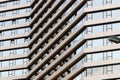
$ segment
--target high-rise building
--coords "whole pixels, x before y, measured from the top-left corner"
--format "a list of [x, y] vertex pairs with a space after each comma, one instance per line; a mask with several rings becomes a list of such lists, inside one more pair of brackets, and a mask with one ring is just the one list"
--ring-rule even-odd
[[120, 37], [120, 0], [0, 0], [0, 80], [119, 80], [120, 76], [120, 44], [109, 41], [108, 36], [115, 36]]

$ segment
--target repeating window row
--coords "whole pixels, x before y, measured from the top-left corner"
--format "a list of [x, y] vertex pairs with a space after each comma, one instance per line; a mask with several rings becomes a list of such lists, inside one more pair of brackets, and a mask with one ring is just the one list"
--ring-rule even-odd
[[86, 29], [88, 32], [88, 34], [100, 33], [110, 31], [115, 31], [120, 30], [120, 26], [119, 28], [120, 23], [110, 23], [112, 24], [99, 25], [86, 27], [88, 28]]
[[89, 20], [94, 20], [106, 18], [116, 17], [120, 16], [119, 12], [120, 14], [120, 9], [116, 9], [118, 10], [112, 10], [104, 11], [100, 12], [92, 13], [87, 14], [86, 18], [87, 22]]
[[112, 4], [116, 4], [120, 2], [120, 0], [89, 0], [87, 3], [88, 8], [89, 7], [93, 7], [106, 5]]
[[3, 51], [0, 51], [0, 57], [15, 56], [16, 55], [28, 54], [29, 50], [29, 48], [23, 48], [19, 49], [16, 49]]
[[6, 46], [15, 45], [27, 43], [29, 42], [29, 39], [27, 38], [22, 38], [20, 39], [15, 39], [4, 41], [0, 41], [0, 47]]
[[28, 59], [18, 59], [16, 60], [3, 61], [0, 61], [0, 67], [2, 68], [3, 67], [7, 67], [19, 65], [24, 65], [28, 63]]
[[[120, 65], [111, 65], [109, 66], [95, 67], [86, 69], [85, 71], [80, 74], [75, 78], [73, 79], [76, 80], [81, 80], [86, 77], [95, 76], [96, 77], [101, 75], [102, 77], [102, 75], [115, 74], [119, 74], [120, 70]], [[98, 79], [96, 80], [100, 80], [102, 79]], [[120, 79], [115, 79], [118, 80]]]
[[10, 71], [0, 72], [0, 77], [10, 77], [19, 76], [23, 76], [28, 74], [28, 69], [25, 69], [21, 70], [14, 70]]
[[87, 54], [85, 58], [85, 62], [93, 62], [105, 60], [114, 59], [120, 59], [120, 51], [118, 50], [116, 51], [111, 51], [98, 53], [91, 54]]
[[28, 33], [30, 30], [30, 28], [22, 28], [20, 29], [11, 30], [5, 31], [0, 31], [0, 37], [4, 37], [13, 35], [18, 34]]
[[30, 13], [31, 9], [32, 8], [27, 8], [23, 9], [13, 10], [12, 11], [2, 12], [0, 13], [0, 17], [4, 17], [17, 15], [21, 14]]
[[[71, 68], [71, 71], [75, 72], [73, 71], [79, 68], [84, 64], [82, 63], [89, 62], [95, 62], [105, 60], [116, 59], [120, 59], [120, 51], [118, 50], [116, 51], [102, 52], [101, 53], [87, 54], [86, 57], [85, 57], [82, 59]], [[90, 76], [95, 76], [99, 75], [97, 76], [102, 75], [110, 74], [119, 73], [120, 71], [119, 72], [120, 68], [120, 65], [113, 65], [109, 66], [97, 67], [91, 68], [87, 68], [87, 70], [85, 70], [85, 71], [81, 73], [76, 77], [75, 78], [74, 80], [79, 80], [77, 79], [81, 80], [85, 77]]]
[[16, 19], [5, 21], [1, 21], [0, 24], [0, 28], [3, 27], [7, 27], [19, 24], [23, 24], [27, 23], [31, 21], [31, 18], [22, 18], [20, 19]]
[[17, 5], [28, 3], [33, 1], [31, 0], [16, 0], [14, 1], [2, 3], [0, 3], [0, 8], [8, 7], [12, 6], [10, 7]]
[[113, 74], [117, 73], [117, 75], [120, 71], [120, 65], [111, 65], [109, 66], [105, 66], [92, 68], [88, 68], [86, 71], [86, 75], [87, 77], [90, 76], [105, 75], [108, 74]]

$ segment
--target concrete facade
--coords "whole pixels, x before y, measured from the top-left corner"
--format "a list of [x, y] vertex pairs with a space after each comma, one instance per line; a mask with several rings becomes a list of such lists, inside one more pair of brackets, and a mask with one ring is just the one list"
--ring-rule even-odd
[[119, 80], [120, 76], [120, 45], [109, 41], [108, 38], [110, 36], [116, 36], [120, 37], [120, 21], [119, 23], [120, 17], [120, 3], [119, 5], [120, 0], [0, 0], [0, 80]]

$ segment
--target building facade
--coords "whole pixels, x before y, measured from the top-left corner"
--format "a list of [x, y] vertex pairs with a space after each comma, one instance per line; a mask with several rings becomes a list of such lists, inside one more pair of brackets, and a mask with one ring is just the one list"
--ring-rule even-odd
[[110, 36], [115, 36], [120, 37], [120, 0], [0, 0], [0, 80], [119, 80], [120, 76], [120, 45], [109, 41], [108, 38]]

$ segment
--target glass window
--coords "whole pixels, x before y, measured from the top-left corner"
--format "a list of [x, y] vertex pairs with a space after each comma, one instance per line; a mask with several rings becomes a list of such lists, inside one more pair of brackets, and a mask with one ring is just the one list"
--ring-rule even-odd
[[96, 67], [98, 68], [93, 68], [93, 76], [98, 75], [102, 75], [103, 73], [103, 67]]
[[87, 69], [86, 74], [87, 72], [87, 76], [92, 76], [92, 68], [88, 68], [90, 69]]
[[93, 61], [98, 61], [103, 60], [103, 53], [97, 53], [92, 55], [93, 57], [92, 56]]
[[22, 71], [20, 70], [16, 70], [15, 73], [16, 76], [18, 76], [22, 75]]
[[8, 72], [2, 72], [1, 75], [1, 77], [8, 77]]
[[6, 67], [9, 66], [9, 62], [7, 61], [3, 61], [2, 63], [2, 67]]

